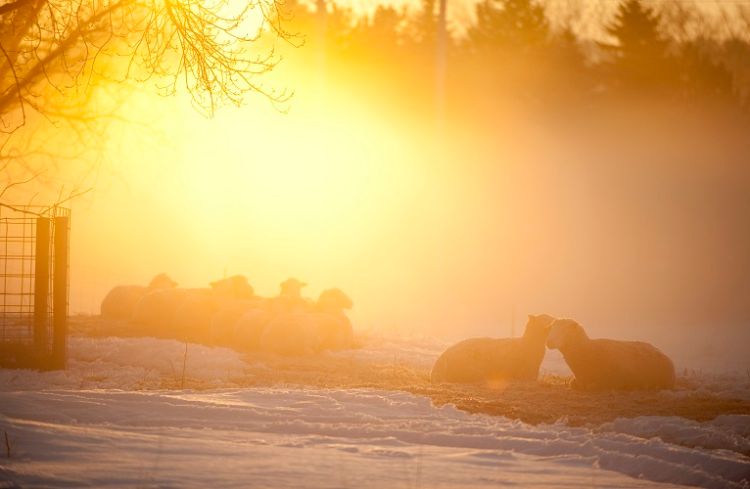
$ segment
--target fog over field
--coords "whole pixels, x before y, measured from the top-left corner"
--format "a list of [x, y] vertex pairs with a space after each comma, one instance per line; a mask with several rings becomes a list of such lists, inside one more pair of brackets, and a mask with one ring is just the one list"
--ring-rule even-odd
[[[95, 314], [104, 295], [114, 284], [146, 283], [154, 274], [165, 271], [183, 286], [202, 286], [227, 274], [244, 273], [260, 295], [273, 296], [283, 279], [296, 275], [310, 284], [302, 293], [314, 298], [320, 290], [334, 285], [343, 288], [354, 299], [354, 326], [460, 339], [468, 335], [519, 335], [529, 312], [577, 318], [593, 335], [654, 341], [677, 356], [718, 354], [716, 360], [744, 363], [749, 328], [750, 256], [750, 202], [746, 197], [750, 176], [746, 161], [750, 144], [740, 132], [705, 126], [704, 120], [678, 119], [679, 114], [655, 111], [651, 123], [639, 124], [638, 115], [622, 110], [605, 119], [580, 119], [569, 123], [520, 115], [495, 129], [497, 136], [488, 138], [481, 127], [443, 150], [429, 147], [431, 137], [385, 119], [373, 127], [344, 126], [344, 115], [293, 144], [285, 144], [286, 133], [305, 130], [313, 119], [294, 113], [253, 127], [239, 111], [220, 114], [216, 120], [194, 120], [183, 128], [167, 129], [163, 139], [184, 141], [184, 147], [170, 149], [145, 140], [129, 141], [110, 165], [138, 161], [148, 154], [152, 163], [137, 167], [137, 178], [102, 176], [94, 193], [76, 205], [71, 310]], [[193, 130], [225, 141], [216, 159], [212, 147], [184, 135]], [[245, 155], [245, 133], [261, 134], [254, 155]], [[307, 153], [319, 155], [313, 164], [300, 158]], [[338, 140], [346, 141], [345, 150], [329, 149]], [[280, 161], [269, 167], [265, 159], [272, 156]], [[655, 132], [671, 123], [670, 133]]]

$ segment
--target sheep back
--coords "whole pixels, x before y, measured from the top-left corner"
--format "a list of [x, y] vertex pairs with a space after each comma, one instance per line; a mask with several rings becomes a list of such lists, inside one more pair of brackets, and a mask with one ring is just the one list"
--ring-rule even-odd
[[468, 383], [486, 381], [521, 379], [535, 380], [538, 369], [538, 365], [535, 371], [527, 365], [521, 338], [506, 338], [502, 339], [486, 338], [472, 338], [460, 342], [450, 347], [438, 358], [431, 372], [431, 382], [436, 383], [446, 382], [451, 383]]
[[319, 351], [319, 339], [317, 333], [317, 325], [306, 313], [292, 313], [280, 315], [271, 320], [265, 328], [260, 338], [260, 348], [264, 351], [290, 356], [297, 356], [308, 355]]
[[135, 285], [122, 285], [113, 287], [107, 294], [102, 301], [100, 308], [101, 316], [108, 319], [130, 319], [134, 309], [139, 300], [149, 291], [146, 287]]
[[133, 310], [132, 322], [147, 327], [151, 335], [163, 337], [174, 338], [176, 329], [175, 318], [176, 311], [182, 303], [189, 292], [184, 289], [179, 289], [178, 288], [157, 290], [146, 293], [137, 303]]
[[622, 341], [607, 339], [589, 339], [572, 345], [567, 345], [562, 351], [564, 357], [575, 376], [574, 387], [586, 390], [639, 390], [670, 389], [674, 387], [675, 379], [674, 365], [670, 358], [651, 344], [637, 341]]
[[267, 308], [263, 308], [253, 307], [243, 313], [235, 323], [233, 329], [232, 337], [233, 346], [242, 350], [253, 351], [261, 349], [261, 339], [266, 327], [273, 318], [273, 316]]

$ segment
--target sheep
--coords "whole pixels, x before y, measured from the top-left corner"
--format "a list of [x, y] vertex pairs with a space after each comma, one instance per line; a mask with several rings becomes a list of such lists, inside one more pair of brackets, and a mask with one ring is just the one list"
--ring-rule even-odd
[[259, 346], [262, 351], [291, 356], [299, 356], [310, 355], [320, 351], [320, 342], [317, 325], [314, 317], [306, 313], [295, 312], [278, 315], [265, 326], [259, 339]]
[[294, 278], [290, 278], [280, 284], [280, 292], [278, 296], [269, 300], [269, 305], [272, 315], [278, 315], [292, 313], [300, 313], [308, 311], [311, 307], [311, 303], [301, 296], [301, 291], [307, 284]]
[[209, 288], [158, 290], [145, 294], [136, 305], [133, 315], [133, 322], [148, 327], [150, 332], [177, 339], [209, 343], [212, 339], [212, 317], [226, 305], [238, 301], [250, 301], [255, 300], [254, 290], [243, 275], [236, 275], [231, 277], [211, 282]]
[[217, 298], [213, 289], [190, 289], [184, 295], [173, 311], [172, 322], [177, 339], [194, 342], [207, 343], [210, 337], [210, 326], [212, 317], [219, 307]]
[[343, 311], [353, 307], [353, 301], [343, 292], [337, 288], [325, 290], [321, 293], [315, 306], [317, 327], [319, 339], [319, 348], [329, 350], [339, 350], [353, 347], [354, 342], [353, 337], [353, 329], [350, 321]]
[[349, 297], [339, 289], [328, 289], [321, 293], [317, 302], [313, 305], [308, 305], [307, 310], [277, 314], [264, 328], [260, 337], [259, 345], [262, 350], [285, 355], [303, 355], [315, 353], [325, 350], [339, 350], [353, 347], [353, 335], [351, 323], [342, 310], [352, 308], [353, 303]]
[[675, 381], [675, 372], [672, 360], [651, 344], [635, 341], [621, 341], [609, 339], [590, 339], [580, 324], [571, 319], [557, 319], [552, 325], [547, 341], [547, 348], [559, 350], [575, 376], [572, 387], [584, 390], [646, 390], [673, 389]]
[[138, 301], [147, 293], [157, 290], [174, 288], [178, 285], [165, 274], [162, 273], [155, 276], [151, 281], [148, 286], [126, 285], [116, 286], [110, 290], [101, 303], [101, 316], [108, 319], [130, 319], [133, 313], [134, 308]]
[[188, 289], [175, 288], [173, 289], [165, 289], [153, 291], [146, 294], [138, 301], [134, 308], [131, 321], [135, 324], [146, 327], [149, 333], [158, 337], [175, 338], [177, 329], [175, 322], [175, 316], [178, 309], [186, 298], [191, 293]]
[[[246, 315], [252, 311], [257, 310], [261, 311], [265, 314], [264, 306], [266, 300], [256, 297], [253, 299], [238, 299], [222, 300], [219, 305], [218, 310], [212, 315], [209, 338], [209, 343], [215, 345], [230, 346], [235, 346], [238, 342], [235, 333], [238, 332], [238, 324]], [[243, 321], [243, 327], [248, 320]]]
[[251, 299], [255, 298], [254, 289], [248, 282], [246, 277], [242, 275], [235, 275], [230, 277], [218, 280], [210, 283], [210, 286], [213, 294], [218, 297], [237, 299]]
[[266, 307], [252, 307], [244, 312], [234, 324], [231, 335], [232, 346], [239, 349], [249, 351], [256, 351], [260, 349], [261, 338], [267, 326], [273, 318], [271, 311]]
[[545, 341], [554, 318], [545, 314], [540, 315], [529, 315], [525, 331], [521, 338], [473, 338], [462, 341], [450, 347], [439, 356], [431, 372], [431, 383], [469, 383], [485, 381], [514, 380], [523, 380], [532, 381], [537, 379], [539, 369], [545, 353]]

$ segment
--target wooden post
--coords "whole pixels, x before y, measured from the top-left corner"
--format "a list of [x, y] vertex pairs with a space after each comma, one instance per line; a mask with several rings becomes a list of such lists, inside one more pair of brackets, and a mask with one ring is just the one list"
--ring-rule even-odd
[[64, 369], [66, 365], [67, 335], [68, 291], [68, 235], [69, 217], [54, 217], [54, 266], [53, 289], [53, 337], [52, 368], [59, 369]]
[[36, 221], [34, 287], [34, 314], [33, 323], [34, 345], [37, 354], [44, 355], [49, 354], [49, 344], [48, 329], [49, 323], [48, 308], [50, 252], [50, 218], [39, 217]]

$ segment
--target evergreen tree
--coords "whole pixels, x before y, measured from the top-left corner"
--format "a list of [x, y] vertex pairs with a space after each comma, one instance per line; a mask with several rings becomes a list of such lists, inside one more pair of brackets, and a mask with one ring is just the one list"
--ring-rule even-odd
[[707, 49], [713, 47], [713, 42], [707, 39], [698, 39], [682, 44], [679, 51], [678, 62], [683, 97], [689, 98], [708, 97], [712, 99], [726, 101], [734, 97], [732, 76], [724, 64], [715, 60], [715, 56]]
[[612, 74], [622, 88], [663, 88], [669, 77], [667, 50], [668, 44], [660, 30], [660, 16], [651, 9], [644, 6], [640, 0], [626, 0], [620, 4], [612, 22], [606, 26], [606, 32], [615, 39], [615, 43], [603, 45], [612, 55]]
[[545, 13], [544, 8], [531, 0], [484, 0], [476, 5], [477, 21], [468, 31], [469, 42], [476, 48], [491, 48], [496, 47], [508, 49], [522, 49], [526, 47], [540, 45], [547, 40], [549, 33], [549, 27]]

